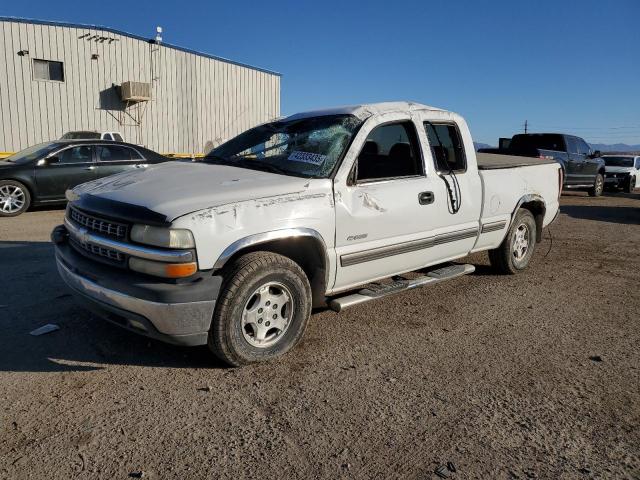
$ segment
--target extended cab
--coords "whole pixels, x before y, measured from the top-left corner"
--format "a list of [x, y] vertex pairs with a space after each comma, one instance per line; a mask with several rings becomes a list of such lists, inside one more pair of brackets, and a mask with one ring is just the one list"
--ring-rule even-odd
[[414, 103], [400, 102], [343, 107], [299, 114], [251, 129], [216, 148], [201, 163], [172, 162], [87, 183], [70, 191], [65, 223], [52, 232], [59, 274], [83, 302], [101, 316], [135, 332], [177, 344], [190, 345], [208, 344], [214, 354], [229, 364], [239, 365], [271, 358], [290, 350], [302, 337], [313, 307], [328, 306], [336, 311], [405, 290], [445, 281], [474, 271], [474, 266], [449, 262], [488, 249], [492, 264], [503, 273], [518, 273], [528, 266], [543, 230], [558, 214], [562, 177], [558, 163], [544, 159], [476, 154], [465, 119], [454, 113]]
[[564, 187], [568, 189], [586, 189], [591, 196], [600, 196], [603, 192], [605, 173], [605, 165], [599, 151], [593, 151], [586, 141], [579, 137], [555, 133], [533, 133], [514, 135], [506, 148], [502, 147], [503, 143], [501, 138], [501, 148], [496, 149], [488, 148], [479, 150], [479, 152], [519, 156], [546, 158], [553, 159], [561, 165], [564, 176]]

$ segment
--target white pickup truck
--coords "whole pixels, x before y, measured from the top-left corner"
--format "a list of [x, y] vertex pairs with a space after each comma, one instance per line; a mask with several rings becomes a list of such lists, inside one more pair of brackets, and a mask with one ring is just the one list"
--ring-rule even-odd
[[138, 333], [180, 345], [208, 345], [215, 355], [229, 364], [238, 365], [269, 359], [288, 351], [301, 340], [313, 307], [328, 306], [336, 311], [405, 290], [449, 280], [474, 271], [473, 265], [449, 263], [473, 252], [488, 250], [492, 264], [503, 273], [516, 273], [526, 268], [544, 229], [558, 214], [562, 176], [559, 164], [552, 161], [476, 153], [465, 119], [454, 113], [408, 101], [343, 107], [303, 113], [253, 128], [213, 150], [201, 163], [169, 162], [87, 183], [70, 191], [65, 223], [53, 231], [58, 270], [72, 291], [100, 316]]

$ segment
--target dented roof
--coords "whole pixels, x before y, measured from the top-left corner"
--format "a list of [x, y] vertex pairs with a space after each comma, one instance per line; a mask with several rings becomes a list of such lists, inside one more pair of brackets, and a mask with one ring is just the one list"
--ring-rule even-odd
[[385, 102], [365, 104], [361, 104], [333, 107], [297, 113], [286, 118], [286, 120], [293, 120], [318, 116], [337, 115], [353, 115], [363, 120], [375, 114], [395, 112], [403, 112], [422, 111], [426, 110], [433, 111], [444, 111], [444, 110], [434, 107], [414, 102], [404, 101], [396, 102]]

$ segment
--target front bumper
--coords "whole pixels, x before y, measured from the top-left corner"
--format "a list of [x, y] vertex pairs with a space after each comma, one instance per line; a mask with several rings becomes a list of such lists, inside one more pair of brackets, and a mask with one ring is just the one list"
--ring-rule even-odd
[[605, 177], [605, 186], [614, 186], [623, 187], [628, 184], [631, 178], [629, 174], [625, 173], [607, 173]]
[[104, 319], [134, 332], [173, 344], [194, 346], [206, 344], [215, 305], [222, 279], [205, 272], [193, 281], [181, 283], [172, 283], [103, 265], [86, 258], [75, 251], [58, 229], [53, 235], [57, 267], [61, 277], [84, 306]]

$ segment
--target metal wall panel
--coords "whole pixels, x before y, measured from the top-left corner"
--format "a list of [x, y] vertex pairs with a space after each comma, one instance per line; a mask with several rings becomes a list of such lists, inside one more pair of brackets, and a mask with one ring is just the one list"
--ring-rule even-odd
[[[0, 25], [0, 75], [0, 151], [18, 151], [36, 143], [56, 139], [68, 130], [95, 130], [120, 131], [128, 142], [143, 144], [159, 152], [201, 153], [248, 128], [280, 116], [280, 75], [171, 46], [156, 45], [136, 36], [88, 26], [62, 25], [51, 22], [30, 22], [22, 20], [2, 19]], [[152, 86], [152, 101], [126, 109], [112, 87], [125, 81], [151, 82]], [[64, 82], [33, 79], [33, 59], [62, 61], [64, 66]], [[144, 109], [140, 124], [135, 123], [136, 109]], [[17, 55], [20, 50], [28, 50], [29, 54]]]

